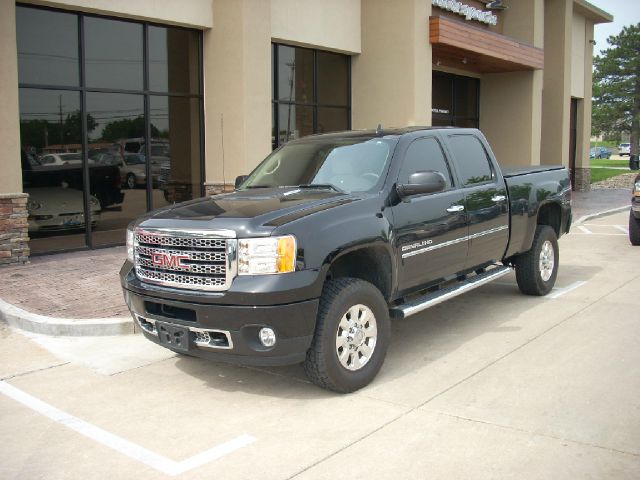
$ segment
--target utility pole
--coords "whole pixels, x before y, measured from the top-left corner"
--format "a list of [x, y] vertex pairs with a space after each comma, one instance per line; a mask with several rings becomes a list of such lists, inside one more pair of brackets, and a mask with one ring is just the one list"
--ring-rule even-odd
[[61, 149], [64, 142], [63, 135], [63, 124], [62, 103], [62, 96], [60, 93], [59, 98], [59, 118], [60, 138], [60, 143]]

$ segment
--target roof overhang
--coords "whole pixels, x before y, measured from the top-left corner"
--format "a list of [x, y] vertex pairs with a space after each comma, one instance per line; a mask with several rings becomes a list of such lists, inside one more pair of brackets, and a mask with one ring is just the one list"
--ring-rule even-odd
[[544, 54], [543, 50], [521, 42], [515, 39], [483, 29], [443, 16], [431, 16], [430, 21], [430, 41], [433, 47], [433, 62], [447, 66], [480, 73], [493, 73], [543, 69], [544, 65]]
[[574, 0], [574, 12], [581, 15], [597, 24], [600, 23], [609, 23], [613, 21], [613, 16], [605, 11], [591, 4], [584, 0]]

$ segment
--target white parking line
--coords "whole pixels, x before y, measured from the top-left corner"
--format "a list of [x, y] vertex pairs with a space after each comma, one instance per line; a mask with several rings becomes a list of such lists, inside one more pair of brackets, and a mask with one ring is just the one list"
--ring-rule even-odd
[[101, 444], [119, 452], [150, 467], [170, 476], [175, 476], [210, 462], [256, 441], [254, 437], [245, 434], [180, 462], [177, 462], [155, 453], [125, 439], [93, 425], [54, 407], [28, 394], [4, 381], [0, 381], [0, 392], [33, 410]]
[[577, 281], [565, 287], [561, 288], [554, 288], [551, 293], [548, 297], [552, 299], [555, 299], [586, 284], [588, 281]]
[[627, 235], [629, 234], [628, 229], [623, 226], [619, 225], [613, 225], [614, 228], [616, 228], [621, 231], [625, 234]]
[[579, 225], [576, 227], [584, 233], [587, 234], [591, 234], [594, 232], [592, 232], [584, 226], [583, 225]]

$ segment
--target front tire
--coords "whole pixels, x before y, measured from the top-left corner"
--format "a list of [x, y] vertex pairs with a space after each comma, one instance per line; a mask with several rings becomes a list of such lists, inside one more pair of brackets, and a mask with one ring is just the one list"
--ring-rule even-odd
[[629, 239], [632, 245], [636, 246], [640, 245], [640, 219], [635, 218], [632, 211], [630, 211], [629, 220]]
[[134, 189], [136, 185], [136, 179], [134, 174], [133, 173], [129, 173], [126, 178], [126, 182], [127, 188], [132, 189]]
[[390, 338], [390, 324], [387, 304], [380, 291], [370, 283], [356, 278], [339, 278], [327, 282], [321, 295], [315, 334], [304, 363], [305, 373], [312, 382], [321, 387], [340, 393], [347, 393], [355, 391], [369, 384], [375, 377], [383, 364]]
[[518, 285], [522, 293], [529, 295], [543, 296], [549, 293], [552, 289], [555, 283], [557, 275], [559, 262], [559, 254], [557, 238], [554, 230], [550, 226], [542, 225], [538, 225], [536, 229], [532, 246], [529, 251], [520, 255], [515, 259], [516, 277]]

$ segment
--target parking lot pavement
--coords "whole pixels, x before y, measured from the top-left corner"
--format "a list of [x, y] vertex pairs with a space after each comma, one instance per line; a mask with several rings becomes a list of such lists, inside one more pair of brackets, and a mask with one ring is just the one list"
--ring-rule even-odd
[[631, 246], [624, 231], [629, 213], [625, 212], [585, 222], [588, 233], [578, 228], [560, 241], [561, 265], [556, 289], [545, 299], [520, 295], [512, 275], [403, 321], [393, 322], [391, 347], [380, 375], [370, 386], [352, 395], [337, 395], [319, 389], [305, 380], [301, 367], [250, 368], [218, 364], [191, 357], [176, 356], [136, 336], [103, 338], [49, 339], [0, 326], [0, 436], [0, 479], [162, 478], [215, 479], [364, 478], [638, 478], [640, 474], [640, 348], [640, 303], [637, 292], [640, 275], [640, 248]]

